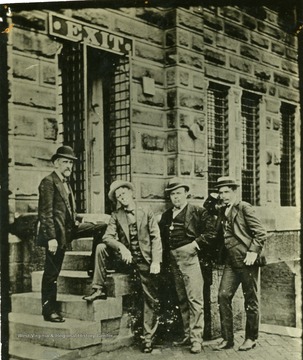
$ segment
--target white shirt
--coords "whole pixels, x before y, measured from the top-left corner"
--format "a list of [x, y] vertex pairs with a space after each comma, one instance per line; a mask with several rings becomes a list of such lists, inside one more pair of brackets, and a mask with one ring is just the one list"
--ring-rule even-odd
[[173, 219], [187, 206], [187, 202], [186, 202], [180, 207], [182, 208], [175, 208], [174, 206], [173, 211]]

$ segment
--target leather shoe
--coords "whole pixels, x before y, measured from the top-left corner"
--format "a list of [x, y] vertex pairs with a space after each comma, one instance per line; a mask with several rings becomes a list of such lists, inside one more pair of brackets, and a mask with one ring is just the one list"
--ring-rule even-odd
[[101, 289], [93, 289], [95, 290], [91, 294], [87, 296], [83, 296], [83, 299], [89, 302], [92, 302], [99, 299], [104, 300], [108, 299], [107, 298], [107, 295], [105, 291], [104, 290], [100, 288]]
[[246, 339], [243, 344], [239, 347], [239, 351], [247, 351], [253, 349], [255, 346], [256, 348], [256, 342], [250, 339]]
[[214, 349], [216, 351], [226, 350], [229, 349], [233, 348], [234, 344], [234, 342], [232, 341], [221, 340], [223, 341], [217, 345]]
[[175, 346], [189, 346], [191, 343], [189, 337], [185, 337], [180, 341], [174, 341], [173, 344]]
[[201, 353], [202, 349], [202, 345], [198, 342], [194, 342], [191, 347], [190, 352], [194, 354], [198, 354]]
[[59, 323], [60, 322], [65, 322], [65, 320], [62, 316], [55, 312], [54, 312], [47, 314], [43, 314], [44, 320], [47, 321]]
[[142, 351], [144, 353], [151, 353], [153, 349], [152, 344], [150, 343], [145, 343], [143, 348]]

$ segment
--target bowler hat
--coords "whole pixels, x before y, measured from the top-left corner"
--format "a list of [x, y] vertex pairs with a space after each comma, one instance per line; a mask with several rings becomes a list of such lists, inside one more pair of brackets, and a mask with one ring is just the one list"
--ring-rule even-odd
[[113, 202], [117, 201], [116, 200], [115, 193], [115, 191], [121, 187], [125, 187], [133, 191], [134, 192], [135, 190], [134, 185], [130, 182], [122, 180], [116, 180], [110, 185], [110, 189], [108, 195], [109, 199]]
[[183, 187], [187, 190], [185, 191], [189, 191], [190, 187], [179, 178], [177, 177], [173, 177], [175, 178], [170, 179], [168, 183], [167, 188], [165, 188], [165, 192], [170, 192], [178, 188]]
[[225, 186], [233, 186], [238, 187], [239, 185], [234, 178], [227, 176], [222, 176], [224, 177], [219, 177], [217, 180], [217, 185], [216, 183], [215, 187], [218, 188]]
[[59, 147], [54, 155], [52, 156], [51, 161], [53, 162], [58, 158], [64, 158], [72, 160], [77, 160], [77, 156], [76, 158], [73, 149], [69, 146], [62, 146], [60, 147]]

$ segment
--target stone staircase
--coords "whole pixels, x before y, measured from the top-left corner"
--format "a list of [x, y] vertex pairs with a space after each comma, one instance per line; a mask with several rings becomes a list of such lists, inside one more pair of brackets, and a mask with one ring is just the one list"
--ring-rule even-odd
[[116, 273], [109, 273], [107, 278], [108, 294], [108, 300], [98, 300], [92, 303], [88, 303], [82, 299], [83, 294], [91, 292], [91, 279], [83, 269], [87, 268], [92, 246], [92, 239], [84, 238], [72, 241], [73, 251], [66, 252], [62, 270], [58, 279], [58, 302], [62, 313], [66, 320], [64, 323], [53, 323], [44, 321], [41, 312], [41, 292], [42, 271], [32, 272], [32, 292], [13, 294], [11, 298], [12, 311], [9, 315], [9, 352], [11, 360], [19, 359], [44, 360], [55, 359], [74, 360], [93, 355], [105, 351], [109, 351], [132, 344], [133, 336], [130, 326], [130, 317], [126, 309], [127, 296], [131, 294], [131, 285], [128, 275]]

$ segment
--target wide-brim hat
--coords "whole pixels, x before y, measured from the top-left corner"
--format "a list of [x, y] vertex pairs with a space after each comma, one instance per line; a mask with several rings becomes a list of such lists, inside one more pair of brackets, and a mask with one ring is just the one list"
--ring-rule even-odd
[[222, 176], [224, 177], [219, 177], [215, 186], [217, 189], [224, 186], [232, 186], [239, 187], [239, 185], [234, 178], [227, 176]]
[[165, 192], [170, 192], [178, 188], [183, 187], [187, 190], [185, 191], [189, 191], [190, 188], [188, 184], [187, 184], [179, 178], [175, 177], [175, 178], [170, 179], [166, 188], [165, 187]]
[[113, 202], [116, 202], [115, 191], [121, 187], [125, 187], [133, 191], [134, 193], [135, 189], [134, 186], [131, 182], [122, 180], [116, 180], [110, 185], [110, 189], [108, 195], [109, 199]]
[[77, 160], [77, 158], [74, 153], [73, 149], [69, 146], [62, 146], [60, 147], [59, 147], [54, 155], [52, 156], [51, 160], [53, 163], [56, 159], [61, 158], [65, 158], [71, 160]]

